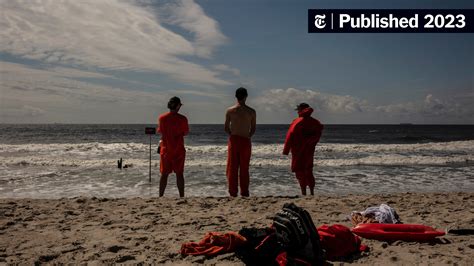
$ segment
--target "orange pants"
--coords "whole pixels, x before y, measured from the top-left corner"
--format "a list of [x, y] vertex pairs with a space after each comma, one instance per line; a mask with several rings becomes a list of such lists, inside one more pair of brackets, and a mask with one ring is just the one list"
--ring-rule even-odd
[[[249, 196], [249, 166], [251, 154], [251, 142], [249, 138], [242, 137], [240, 136], [232, 135], [229, 137], [228, 146], [227, 171], [226, 171], [228, 182], [228, 190], [231, 197], [236, 197], [238, 193], [238, 186], [240, 182], [240, 190], [241, 196]], [[239, 167], [240, 169], [240, 176], [239, 173]]]
[[295, 172], [296, 177], [299, 183], [301, 188], [306, 188], [307, 186], [311, 189], [315, 187], [315, 179], [313, 173], [313, 169], [311, 168], [309, 168], [304, 170]]
[[185, 158], [185, 152], [184, 154], [172, 155], [164, 153], [165, 154], [161, 154], [160, 163], [160, 170], [161, 174], [169, 174], [173, 172], [177, 174], [183, 174], [184, 170]]

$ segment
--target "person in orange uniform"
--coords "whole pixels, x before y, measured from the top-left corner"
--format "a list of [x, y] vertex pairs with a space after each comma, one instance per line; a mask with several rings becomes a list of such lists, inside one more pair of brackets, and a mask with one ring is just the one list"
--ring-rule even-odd
[[295, 174], [301, 189], [302, 195], [306, 195], [306, 187], [309, 187], [311, 195], [314, 195], [315, 179], [313, 173], [313, 162], [315, 147], [319, 141], [324, 127], [319, 121], [311, 116], [314, 110], [307, 103], [300, 103], [296, 109], [299, 117], [294, 120], [290, 126], [286, 138], [283, 151], [283, 155], [288, 155], [291, 150], [292, 156], [291, 170], [296, 173]]
[[165, 191], [169, 174], [175, 172], [177, 179], [177, 185], [180, 197], [184, 197], [184, 169], [185, 157], [184, 136], [188, 134], [189, 130], [188, 121], [186, 117], [178, 113], [182, 105], [179, 97], [172, 97], [167, 104], [170, 111], [159, 116], [157, 132], [161, 134], [160, 151], [160, 169], [161, 175], [159, 189], [159, 196], [162, 197]]
[[227, 169], [226, 172], [228, 184], [228, 190], [231, 197], [236, 197], [238, 193], [238, 187], [240, 182], [240, 195], [244, 197], [249, 197], [249, 166], [251, 154], [251, 138], [255, 132], [256, 128], [256, 113], [254, 109], [246, 105], [246, 101], [248, 94], [246, 89], [241, 87], [236, 90], [235, 96], [237, 99], [237, 103], [226, 110], [225, 131], [229, 134], [228, 147]]

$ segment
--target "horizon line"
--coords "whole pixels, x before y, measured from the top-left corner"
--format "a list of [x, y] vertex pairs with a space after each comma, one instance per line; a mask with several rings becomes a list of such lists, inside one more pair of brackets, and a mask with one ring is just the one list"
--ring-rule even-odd
[[[0, 125], [146, 125], [157, 124], [155, 123], [72, 123], [54, 122], [49, 123], [0, 123]], [[474, 126], [474, 123], [470, 124], [455, 124], [457, 123], [434, 124], [426, 123], [428, 124], [420, 123], [363, 123], [327, 123], [323, 125], [398, 125], [402, 126], [423, 125], [449, 125], [470, 126]], [[191, 123], [188, 125], [224, 125], [224, 123]], [[257, 125], [289, 125], [292, 123], [257, 123]]]

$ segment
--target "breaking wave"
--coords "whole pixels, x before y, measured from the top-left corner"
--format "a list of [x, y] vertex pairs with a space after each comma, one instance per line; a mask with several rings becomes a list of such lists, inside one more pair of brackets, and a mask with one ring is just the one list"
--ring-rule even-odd
[[[320, 166], [324, 166], [379, 165], [387, 166], [394, 165], [433, 165], [472, 164], [474, 160], [474, 141], [456, 141], [452, 142], [413, 144], [324, 144], [316, 146], [315, 163]], [[46, 166], [95, 167], [114, 166], [117, 159], [123, 158], [126, 163], [132, 166], [143, 166], [148, 165], [149, 145], [138, 143], [95, 143], [63, 144], [24, 144], [18, 145], [0, 144], [0, 165], [7, 166]], [[196, 145], [187, 146], [187, 155], [186, 166], [222, 166], [226, 164], [227, 147], [223, 145]], [[252, 165], [263, 166], [287, 166], [289, 162], [289, 157], [281, 155], [282, 145], [274, 144], [257, 144], [252, 147]], [[156, 143], [152, 147], [152, 156], [156, 165], [160, 157], [156, 154]]]

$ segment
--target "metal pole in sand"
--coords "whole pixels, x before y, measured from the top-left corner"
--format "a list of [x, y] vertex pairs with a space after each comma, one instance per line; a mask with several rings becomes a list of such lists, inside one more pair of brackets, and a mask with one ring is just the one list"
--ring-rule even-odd
[[149, 181], [151, 184], [151, 149], [152, 135], [156, 134], [156, 129], [152, 127], [146, 127], [145, 130], [145, 134], [149, 135]]
[[153, 135], [150, 135], [149, 150], [149, 181], [151, 184], [151, 144], [152, 138], [151, 136]]

